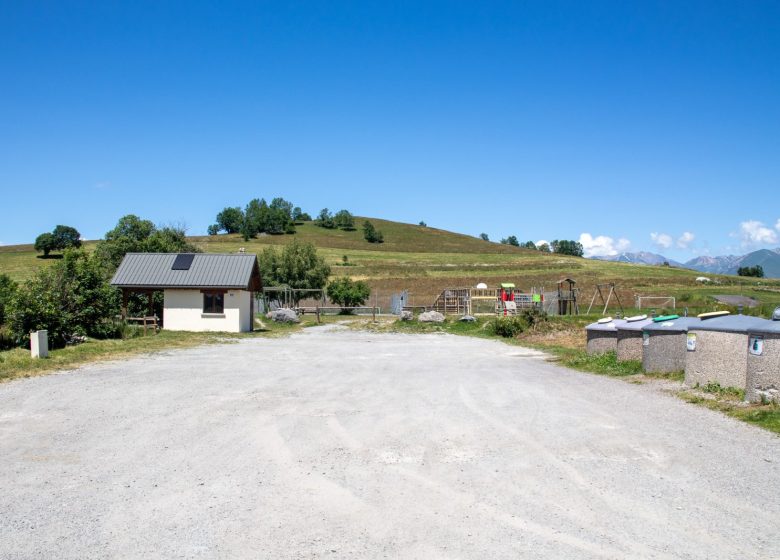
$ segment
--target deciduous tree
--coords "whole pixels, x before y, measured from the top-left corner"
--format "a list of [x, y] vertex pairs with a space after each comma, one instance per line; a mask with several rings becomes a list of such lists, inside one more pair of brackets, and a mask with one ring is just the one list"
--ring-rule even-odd
[[158, 228], [149, 220], [144, 220], [135, 215], [126, 215], [119, 220], [115, 228], [106, 233], [104, 240], [98, 242], [95, 252], [96, 257], [110, 273], [119, 266], [125, 254], [129, 252], [153, 252], [157, 253], [168, 252], [174, 253], [185, 252], [200, 252], [198, 248], [188, 242], [184, 228], [173, 226]]
[[354, 307], [363, 305], [370, 296], [370, 288], [364, 281], [354, 281], [348, 277], [342, 277], [334, 280], [327, 286], [327, 295], [330, 301], [342, 307]]
[[39, 235], [35, 240], [34, 247], [37, 252], [43, 252], [43, 257], [48, 257], [51, 251], [55, 249], [55, 243], [54, 238], [52, 234], [47, 232]]
[[554, 240], [551, 244], [552, 252], [560, 254], [582, 257], [584, 253], [584, 249], [581, 243], [571, 240]]
[[334, 218], [329, 209], [323, 208], [320, 212], [315, 220], [315, 225], [328, 229], [334, 229], [336, 225]]
[[244, 219], [244, 213], [240, 207], [226, 207], [216, 215], [216, 224], [220, 230], [224, 231], [229, 234], [237, 233], [240, 232]]
[[[296, 239], [280, 251], [272, 246], [265, 249], [258, 257], [258, 261], [264, 283], [269, 286], [279, 286], [286, 285], [295, 289], [322, 289], [326, 286], [330, 270], [323, 257], [319, 256], [313, 244], [306, 242], [301, 242]], [[296, 303], [304, 296], [299, 295], [295, 297]]]
[[336, 227], [345, 231], [353, 231], [356, 229], [354, 225], [354, 217], [349, 211], [345, 210], [341, 210], [337, 212], [333, 218]]
[[383, 243], [384, 240], [382, 232], [376, 229], [374, 225], [370, 222], [366, 220], [363, 224], [364, 239], [370, 243]]
[[44, 257], [48, 257], [51, 251], [62, 251], [72, 248], [79, 248], [81, 244], [80, 234], [74, 227], [62, 225], [57, 225], [51, 233], [43, 233], [36, 238], [35, 245], [36, 251], [44, 253]]

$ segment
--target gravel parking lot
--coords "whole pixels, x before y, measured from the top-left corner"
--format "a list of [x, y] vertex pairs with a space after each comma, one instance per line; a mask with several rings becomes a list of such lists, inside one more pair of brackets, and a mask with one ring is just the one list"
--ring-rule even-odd
[[556, 367], [530, 351], [497, 342], [445, 335], [369, 334], [322, 326], [285, 339], [246, 339], [238, 343], [157, 354], [0, 385], [0, 558], [492, 558], [780, 558], [780, 438], [649, 388]]

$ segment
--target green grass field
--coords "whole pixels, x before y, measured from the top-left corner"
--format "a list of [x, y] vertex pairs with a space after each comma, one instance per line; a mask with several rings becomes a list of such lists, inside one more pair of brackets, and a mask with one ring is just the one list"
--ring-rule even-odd
[[[378, 305], [387, 307], [391, 294], [406, 289], [410, 291], [412, 305], [429, 305], [444, 288], [471, 286], [483, 281], [491, 287], [506, 281], [513, 282], [520, 288], [542, 287], [553, 290], [560, 277], [574, 278], [580, 291], [580, 306], [584, 312], [592, 297], [596, 283], [615, 282], [619, 297], [629, 312], [633, 308], [635, 295], [660, 295], [677, 297], [679, 308], [687, 306], [694, 312], [724, 309], [710, 296], [722, 294], [740, 294], [756, 298], [764, 307], [755, 311], [767, 314], [780, 303], [780, 281], [708, 275], [719, 284], [704, 286], [694, 282], [699, 272], [660, 266], [648, 266], [609, 262], [541, 253], [485, 241], [475, 237], [427, 227], [375, 219], [370, 219], [384, 234], [386, 242], [378, 245], [364, 242], [361, 230], [350, 232], [323, 229], [309, 223], [299, 226], [295, 235], [263, 236], [246, 242], [237, 235], [191, 237], [191, 241], [205, 252], [234, 252], [242, 247], [249, 252], [259, 252], [268, 246], [283, 245], [295, 238], [313, 243], [332, 266], [334, 275], [347, 275], [369, 282]], [[39, 268], [48, 265], [55, 260], [38, 258], [31, 245], [0, 247], [0, 273], [6, 273], [16, 280], [28, 279]], [[352, 266], [340, 266], [344, 254]], [[86, 242], [87, 251], [94, 247], [94, 242]], [[356, 225], [360, 225], [364, 218], [356, 218]]]

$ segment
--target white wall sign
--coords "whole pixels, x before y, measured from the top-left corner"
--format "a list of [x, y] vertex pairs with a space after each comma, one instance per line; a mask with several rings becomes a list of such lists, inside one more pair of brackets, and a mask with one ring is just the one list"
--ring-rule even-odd
[[696, 334], [694, 333], [688, 333], [687, 336], [687, 351], [695, 351], [696, 349]]

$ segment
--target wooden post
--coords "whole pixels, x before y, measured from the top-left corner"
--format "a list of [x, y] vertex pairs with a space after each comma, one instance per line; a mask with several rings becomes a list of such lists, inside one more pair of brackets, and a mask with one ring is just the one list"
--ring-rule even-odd
[[320, 315], [320, 308], [318, 305], [316, 308], [316, 319], [318, 324], [320, 324], [321, 320]]
[[121, 315], [123, 320], [127, 319], [128, 307], [128, 293], [126, 288], [122, 288], [122, 298]]
[[372, 321], [375, 322], [376, 322], [376, 306], [373, 306], [372, 309]]

